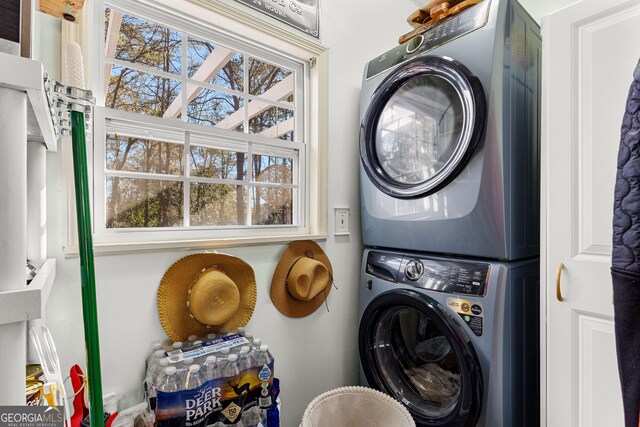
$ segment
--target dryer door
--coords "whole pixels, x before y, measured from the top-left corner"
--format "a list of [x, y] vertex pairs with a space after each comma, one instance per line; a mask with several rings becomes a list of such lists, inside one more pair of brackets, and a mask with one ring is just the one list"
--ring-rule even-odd
[[381, 191], [395, 198], [408, 199], [429, 196], [450, 183], [466, 165], [481, 137], [484, 127], [486, 112], [484, 93], [481, 83], [466, 67], [452, 60], [433, 56], [427, 56], [414, 59], [401, 66], [385, 79], [374, 93], [361, 124], [360, 140], [361, 158], [368, 177]]
[[362, 368], [370, 386], [389, 394], [406, 405], [418, 425], [439, 426], [470, 426], [475, 424], [480, 414], [482, 403], [482, 378], [478, 359], [466, 333], [447, 313], [447, 309], [428, 296], [409, 290], [403, 289], [384, 293], [375, 298], [366, 309], [361, 320], [359, 335], [359, 346]]

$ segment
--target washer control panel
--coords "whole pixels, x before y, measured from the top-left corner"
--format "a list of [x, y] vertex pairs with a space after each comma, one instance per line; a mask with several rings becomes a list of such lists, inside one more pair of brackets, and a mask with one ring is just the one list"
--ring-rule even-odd
[[366, 273], [393, 282], [446, 293], [478, 296], [483, 297], [486, 293], [487, 285], [491, 269], [491, 265], [487, 263], [452, 260], [421, 258], [370, 251], [367, 258]]

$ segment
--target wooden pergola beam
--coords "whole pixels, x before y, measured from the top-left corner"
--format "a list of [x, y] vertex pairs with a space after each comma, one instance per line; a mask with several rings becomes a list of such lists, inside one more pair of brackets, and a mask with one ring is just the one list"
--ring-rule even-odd
[[[261, 97], [272, 101], [278, 101], [292, 94], [294, 90], [294, 74], [292, 73], [284, 79], [262, 94]], [[233, 129], [244, 122], [244, 106], [216, 124], [216, 128], [227, 129]], [[249, 119], [259, 114], [273, 105], [267, 102], [254, 100], [248, 103], [248, 111]]]
[[[115, 54], [118, 39], [123, 18], [123, 12], [111, 8], [105, 44], [105, 56], [108, 58], [113, 58]], [[112, 69], [112, 64], [106, 63], [104, 67], [104, 87], [105, 95], [108, 91], [109, 82]]]
[[[221, 70], [231, 59], [237, 53], [222, 47], [218, 46], [211, 52], [192, 77], [193, 80], [207, 82]], [[169, 118], [177, 117], [180, 113], [182, 108], [182, 93], [180, 93], [169, 106], [162, 117]], [[193, 84], [187, 84], [187, 104], [197, 97], [204, 87]]]
[[272, 138], [277, 138], [289, 132], [294, 130], [294, 118], [290, 118], [269, 128], [262, 131], [260, 134], [261, 135]]

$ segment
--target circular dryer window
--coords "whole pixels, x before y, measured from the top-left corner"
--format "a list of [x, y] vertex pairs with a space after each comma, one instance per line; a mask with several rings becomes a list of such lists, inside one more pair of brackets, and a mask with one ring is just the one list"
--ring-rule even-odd
[[441, 77], [433, 75], [421, 75], [408, 80], [392, 95], [383, 108], [376, 125], [375, 140], [376, 155], [382, 171], [391, 179], [402, 184], [414, 185], [423, 183], [435, 177], [452, 161], [464, 129], [464, 117], [462, 101], [458, 92], [448, 81]]
[[419, 425], [423, 423], [432, 426], [458, 426], [473, 425], [478, 416], [481, 405], [481, 375], [476, 356], [464, 331], [444, 311], [435, 300], [412, 291], [403, 290], [385, 293], [376, 298], [366, 309], [360, 324], [360, 353], [363, 370], [370, 385], [393, 396], [406, 405]]
[[412, 198], [423, 197], [434, 193], [448, 184], [461, 172], [472, 155], [484, 129], [485, 115], [484, 93], [479, 80], [462, 65], [450, 59], [426, 56], [408, 62], [397, 69], [385, 79], [375, 91], [363, 118], [360, 140], [362, 162], [367, 175], [380, 190], [396, 198]]

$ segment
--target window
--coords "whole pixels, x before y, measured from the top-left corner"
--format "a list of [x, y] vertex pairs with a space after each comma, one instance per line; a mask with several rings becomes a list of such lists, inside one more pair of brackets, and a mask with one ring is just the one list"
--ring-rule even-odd
[[103, 17], [104, 29], [101, 33], [98, 68], [98, 103], [94, 123], [94, 221], [95, 239], [98, 244], [209, 240], [267, 237], [267, 241], [278, 240], [278, 236], [307, 236], [321, 232], [319, 215], [309, 211], [320, 206], [312, 200], [318, 196], [318, 159], [310, 160], [308, 147], [318, 143], [310, 129], [310, 111], [319, 111], [309, 107], [309, 89], [314, 87], [309, 61], [230, 34], [164, 9], [156, 10], [143, 3], [108, 1], [93, 15]]

